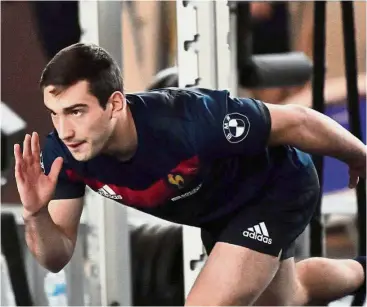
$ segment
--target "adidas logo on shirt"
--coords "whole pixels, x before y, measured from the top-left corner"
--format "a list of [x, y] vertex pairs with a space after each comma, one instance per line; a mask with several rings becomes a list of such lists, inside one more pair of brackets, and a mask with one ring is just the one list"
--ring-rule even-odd
[[108, 198], [115, 199], [122, 199], [122, 196], [116, 194], [108, 185], [104, 185], [102, 188], [98, 189], [98, 193], [103, 196]]
[[266, 223], [262, 222], [260, 223], [247, 229], [248, 230], [243, 231], [243, 236], [246, 237], [260, 241], [268, 244], [272, 244], [272, 240], [273, 239], [269, 238], [269, 234], [265, 224]]

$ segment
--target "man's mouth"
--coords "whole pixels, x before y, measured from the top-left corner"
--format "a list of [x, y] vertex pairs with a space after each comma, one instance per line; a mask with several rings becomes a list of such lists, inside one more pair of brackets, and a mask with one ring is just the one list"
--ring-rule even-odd
[[78, 147], [84, 143], [84, 141], [80, 142], [74, 143], [70, 143], [66, 144], [67, 147], [72, 148], [74, 149]]

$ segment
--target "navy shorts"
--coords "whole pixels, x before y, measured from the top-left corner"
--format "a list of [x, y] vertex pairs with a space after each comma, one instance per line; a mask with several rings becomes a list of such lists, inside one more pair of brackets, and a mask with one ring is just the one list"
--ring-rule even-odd
[[[245, 247], [266, 254], [277, 256], [281, 255], [279, 259], [284, 260], [294, 256], [295, 248], [295, 240], [305, 229], [310, 222], [318, 202], [320, 191], [318, 176], [314, 166], [310, 165], [307, 169], [302, 170], [302, 174], [293, 178], [293, 181], [298, 180], [297, 184], [292, 184], [292, 179], [279, 177], [275, 182], [267, 187], [265, 193], [257, 198], [250, 204], [243, 207], [226, 217], [201, 227], [201, 237], [207, 253], [209, 255], [216, 242], [224, 242]], [[281, 186], [281, 194], [279, 187]]]

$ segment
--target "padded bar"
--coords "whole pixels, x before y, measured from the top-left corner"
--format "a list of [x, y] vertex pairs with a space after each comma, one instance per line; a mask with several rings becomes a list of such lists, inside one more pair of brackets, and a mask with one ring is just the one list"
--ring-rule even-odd
[[241, 67], [239, 73], [239, 80], [241, 85], [248, 88], [259, 88], [282, 87], [300, 86], [309, 81], [312, 73], [312, 64], [309, 58], [303, 52], [290, 52], [288, 53], [261, 55], [253, 55], [248, 62]]

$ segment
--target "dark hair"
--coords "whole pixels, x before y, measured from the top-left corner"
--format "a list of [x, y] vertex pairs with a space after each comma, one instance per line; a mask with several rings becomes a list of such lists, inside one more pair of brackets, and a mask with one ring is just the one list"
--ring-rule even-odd
[[55, 95], [59, 94], [64, 90], [80, 81], [88, 81], [90, 93], [98, 99], [101, 106], [105, 108], [109, 97], [115, 91], [121, 91], [123, 94], [123, 81], [120, 70], [115, 60], [111, 57], [107, 51], [100, 47], [93, 44], [78, 43], [67, 47], [58, 52], [50, 61], [46, 66], [42, 74], [40, 81], [40, 86], [42, 90], [47, 86], [52, 85], [56, 87]]

